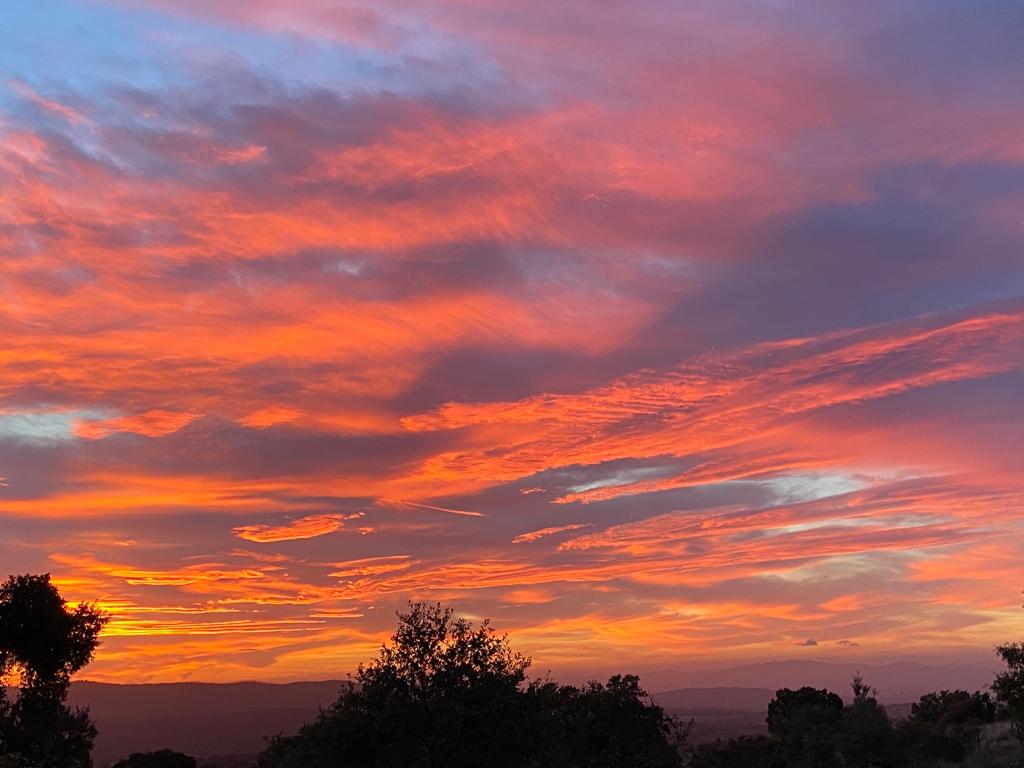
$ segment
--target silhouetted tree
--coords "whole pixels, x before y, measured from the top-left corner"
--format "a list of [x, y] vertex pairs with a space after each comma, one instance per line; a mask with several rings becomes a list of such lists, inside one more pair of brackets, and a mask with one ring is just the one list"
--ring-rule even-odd
[[906, 762], [899, 750], [894, 729], [885, 710], [877, 701], [876, 693], [858, 674], [852, 682], [853, 700], [845, 708], [839, 696], [831, 692], [806, 687], [796, 691], [785, 689], [779, 691], [769, 706], [768, 721], [769, 737], [746, 737], [702, 745], [693, 750], [689, 768], [827, 768], [834, 765], [849, 768], [896, 768]]
[[6, 681], [14, 674], [20, 687], [19, 696], [12, 702], [0, 698], [0, 768], [11, 766], [31, 766], [35, 768], [89, 768], [92, 764], [90, 754], [96, 731], [85, 709], [70, 710], [64, 703], [71, 676], [92, 659], [106, 616], [93, 606], [83, 603], [70, 610], [47, 575], [10, 577], [0, 588], [0, 681]]
[[828, 691], [804, 687], [796, 691], [788, 689], [779, 690], [769, 706], [767, 721], [770, 734], [778, 743], [787, 768], [830, 768], [841, 764], [837, 748], [844, 706], [842, 698]]
[[887, 768], [900, 765], [903, 761], [894, 742], [894, 730], [887, 713], [877, 700], [877, 691], [864, 683], [862, 677], [857, 673], [851, 684], [853, 696], [851, 703], [844, 708], [840, 725], [839, 749], [842, 755], [844, 766], [851, 768]]
[[1014, 735], [1024, 744], [1024, 642], [998, 646], [995, 650], [1007, 666], [1007, 670], [996, 677], [992, 687], [1003, 714], [1009, 719]]
[[911, 736], [912, 752], [922, 759], [960, 761], [979, 746], [982, 729], [995, 721], [996, 705], [987, 692], [945, 691], [927, 694], [912, 706], [905, 728]]
[[355, 676], [357, 685], [346, 687], [337, 702], [293, 737], [275, 739], [261, 758], [261, 766], [301, 766], [311, 768], [349, 764], [363, 766], [477, 766], [482, 755], [489, 755], [492, 766], [511, 765], [520, 748], [516, 733], [517, 695], [530, 661], [511, 651], [505, 638], [496, 634], [486, 621], [476, 629], [466, 620], [454, 618], [452, 610], [420, 602], [399, 617], [399, 626], [390, 645], [383, 646], [377, 659], [359, 668]]
[[292, 737], [275, 737], [258, 760], [260, 768], [400, 768], [620, 768], [675, 768], [681, 762], [675, 744], [681, 734], [674, 720], [647, 700], [635, 677], [613, 677], [606, 685], [591, 683], [581, 689], [544, 680], [525, 685], [528, 660], [510, 649], [506, 637], [498, 636], [486, 621], [476, 628], [441, 606], [418, 603], [399, 617], [399, 626], [390, 644], [384, 644], [377, 659], [358, 668], [354, 683], [344, 687], [337, 702]]
[[529, 741], [528, 755], [522, 766], [555, 766], [559, 768], [616, 768], [621, 765], [636, 768], [673, 768], [680, 764], [680, 751], [689, 729], [649, 700], [636, 675], [613, 676], [606, 684], [591, 682], [581, 687], [561, 686], [547, 680], [532, 682], [523, 698], [524, 723], [530, 723], [526, 737]]
[[157, 751], [144, 753], [133, 753], [128, 757], [115, 763], [111, 768], [196, 768], [197, 762], [195, 758], [180, 752], [165, 749]]

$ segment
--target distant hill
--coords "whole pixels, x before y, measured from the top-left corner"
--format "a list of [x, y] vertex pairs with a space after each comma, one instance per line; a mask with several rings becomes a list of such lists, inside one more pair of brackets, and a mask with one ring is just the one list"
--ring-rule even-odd
[[131, 717], [144, 713], [148, 716], [220, 714], [226, 712], [255, 712], [269, 709], [310, 708], [316, 709], [318, 705], [326, 706], [336, 701], [344, 682], [336, 680], [279, 684], [252, 681], [233, 683], [110, 684], [85, 681], [72, 683], [68, 700], [71, 705], [91, 706], [95, 715]]
[[713, 687], [709, 688], [684, 688], [661, 692], [653, 695], [654, 701], [670, 713], [691, 724], [690, 740], [696, 743], [732, 738], [740, 735], [766, 733], [766, 708], [776, 692], [763, 688], [746, 688]]
[[264, 748], [266, 738], [279, 733], [292, 733], [316, 715], [320, 707], [326, 707], [336, 700], [343, 683], [339, 681], [280, 684], [246, 682], [227, 684], [188, 683], [121, 685], [87, 682], [72, 683], [68, 702], [75, 706], [88, 706], [99, 732], [94, 751], [94, 763], [101, 768], [132, 752], [169, 748], [204, 758], [219, 755], [236, 755], [227, 765], [251, 765], [255, 755]]
[[776, 691], [763, 688], [744, 688], [714, 687], [712, 688], [688, 688], [659, 692], [651, 697], [660, 705], [668, 709], [692, 712], [707, 710], [727, 710], [741, 712], [765, 712]]
[[989, 686], [999, 668], [998, 663], [955, 666], [943, 666], [904, 661], [882, 664], [825, 662], [821, 661], [789, 660], [745, 665], [718, 670], [684, 671], [655, 671], [640, 674], [641, 681], [648, 689], [656, 692], [687, 688], [761, 688], [773, 691], [783, 687], [796, 688], [806, 685], [818, 688], [826, 688], [846, 696], [853, 676], [860, 671], [867, 683], [878, 689], [880, 700], [886, 703], [901, 703], [915, 700], [925, 693], [945, 689], [983, 690]]

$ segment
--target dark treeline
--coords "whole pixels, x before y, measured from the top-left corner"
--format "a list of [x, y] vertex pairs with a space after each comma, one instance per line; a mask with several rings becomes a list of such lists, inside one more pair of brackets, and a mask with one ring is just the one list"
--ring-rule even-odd
[[[694, 768], [905, 768], [963, 764], [980, 750], [984, 734], [990, 733], [1000, 711], [989, 693], [956, 691], [927, 694], [912, 706], [909, 718], [894, 724], [870, 688], [858, 677], [853, 680], [853, 699], [848, 705], [835, 693], [806, 687], [798, 690], [780, 689], [768, 708], [768, 736], [745, 737], [699, 746], [692, 750], [688, 765]], [[999, 746], [987, 750], [976, 765], [1024, 766], [1018, 745], [1005, 738]]]
[[[779, 690], [767, 710], [768, 734], [699, 745], [687, 743], [688, 726], [666, 712], [641, 689], [637, 676], [615, 676], [604, 682], [571, 687], [546, 678], [527, 679], [529, 660], [514, 652], [486, 621], [476, 627], [440, 605], [417, 603], [400, 616], [397, 631], [373, 661], [361, 666], [335, 702], [295, 734], [272, 737], [257, 762], [259, 768], [908, 768], [949, 765], [1024, 768], [1020, 744], [1024, 737], [1024, 642], [996, 649], [1007, 666], [988, 692], [944, 691], [921, 697], [904, 720], [893, 722], [863, 679], [855, 678], [849, 704], [834, 692], [809, 688]], [[71, 676], [91, 660], [107, 617], [90, 605], [67, 606], [47, 575], [13, 577], [0, 587], [0, 679], [18, 684], [18, 694], [11, 702], [0, 685], [0, 768], [93, 768], [90, 754], [96, 731], [86, 710], [70, 710], [64, 703]], [[196, 768], [196, 759], [167, 749], [123, 758], [115, 768]]]

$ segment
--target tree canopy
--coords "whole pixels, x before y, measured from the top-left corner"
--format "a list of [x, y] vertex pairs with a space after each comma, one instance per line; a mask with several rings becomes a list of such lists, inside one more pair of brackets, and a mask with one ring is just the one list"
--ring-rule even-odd
[[798, 690], [783, 689], [778, 691], [775, 698], [769, 705], [767, 720], [769, 733], [779, 744], [787, 765], [797, 768], [824, 768], [836, 764], [836, 750], [835, 741], [842, 718], [844, 705], [842, 700], [837, 694], [804, 686]]
[[0, 768], [28, 766], [32, 768], [89, 768], [92, 764], [90, 753], [97, 732], [85, 710], [70, 710], [64, 703], [71, 677], [91, 660], [99, 641], [99, 635], [107, 617], [93, 605], [83, 604], [69, 608], [48, 574], [10, 577], [0, 588], [0, 682], [6, 683], [13, 677], [20, 687], [17, 699], [10, 701], [0, 693]]
[[885, 768], [899, 764], [898, 748], [894, 741], [894, 729], [886, 711], [877, 699], [877, 691], [866, 684], [858, 672], [851, 683], [853, 700], [844, 708], [840, 724], [838, 746], [843, 758], [843, 764], [849, 768]]
[[[997, 719], [996, 704], [986, 692], [944, 691], [924, 695], [911, 708], [910, 717], [894, 724], [876, 697], [877, 693], [857, 675], [852, 682], [852, 699], [845, 706], [836, 694], [811, 688], [779, 690], [769, 706], [768, 723], [769, 736], [745, 737], [696, 746], [687, 768], [886, 768], [926, 768], [963, 763], [979, 750], [985, 729]], [[1018, 766], [1017, 762], [1007, 763], [990, 751], [978, 765]], [[1006, 747], [996, 746], [996, 753]]]
[[992, 686], [1003, 713], [1010, 722], [1015, 736], [1024, 743], [1024, 642], [1019, 643], [1000, 645], [995, 650], [1007, 666], [1006, 670], [998, 675]]

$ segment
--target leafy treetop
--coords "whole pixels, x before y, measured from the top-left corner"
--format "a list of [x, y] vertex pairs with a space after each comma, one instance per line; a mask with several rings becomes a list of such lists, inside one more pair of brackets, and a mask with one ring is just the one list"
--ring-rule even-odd
[[91, 661], [98, 643], [98, 636], [108, 617], [94, 606], [83, 603], [69, 610], [49, 574], [12, 576], [0, 588], [0, 674], [7, 675], [13, 667], [20, 675], [22, 687], [29, 689], [66, 686], [71, 676]]

